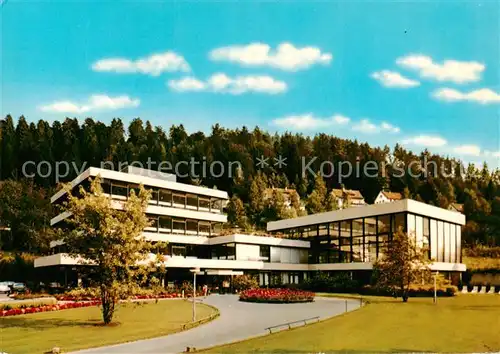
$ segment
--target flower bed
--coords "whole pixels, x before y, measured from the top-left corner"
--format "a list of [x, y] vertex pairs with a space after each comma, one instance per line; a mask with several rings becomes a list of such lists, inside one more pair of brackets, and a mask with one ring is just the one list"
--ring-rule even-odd
[[310, 302], [314, 301], [315, 294], [312, 292], [295, 289], [250, 289], [244, 291], [240, 293], [240, 301], [252, 302], [269, 303], [297, 303]]
[[0, 317], [12, 316], [26, 314], [30, 314], [42, 312], [56, 311], [60, 310], [87, 307], [100, 305], [100, 301], [88, 301], [84, 302], [70, 302], [63, 304], [47, 305], [37, 306], [33, 306], [22, 308], [17, 308], [5, 310], [0, 311]]
[[[166, 294], [150, 295], [140, 295], [132, 296], [128, 299], [134, 300], [153, 299], [155, 299], [179, 298], [183, 295], [179, 293], [164, 293]], [[82, 296], [60, 295], [61, 296], [56, 296], [57, 300], [60, 301], [98, 301], [99, 299], [95, 297]], [[191, 296], [191, 294], [187, 295]]]

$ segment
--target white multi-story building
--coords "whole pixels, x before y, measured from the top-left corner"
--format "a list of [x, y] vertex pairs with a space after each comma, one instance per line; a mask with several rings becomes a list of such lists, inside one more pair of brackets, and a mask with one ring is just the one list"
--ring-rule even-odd
[[[260, 273], [261, 284], [268, 284], [270, 280], [270, 272], [280, 271], [281, 282], [296, 282], [300, 280], [297, 271], [307, 271], [309, 241], [285, 239], [285, 238], [222, 233], [227, 217], [223, 212], [223, 206], [227, 203], [228, 195], [225, 191], [190, 185], [176, 182], [175, 175], [161, 174], [137, 168], [130, 167], [124, 172], [95, 168], [90, 168], [70, 182], [74, 190], [82, 186], [87, 188], [90, 179], [100, 175], [104, 192], [109, 195], [115, 208], [120, 209], [131, 191], [141, 184], [153, 193], [146, 213], [153, 224], [144, 230], [143, 235], [151, 242], [163, 241], [168, 243], [168, 250], [165, 263], [167, 270], [167, 282], [190, 279], [190, 268], [201, 268], [205, 274], [226, 276], [243, 272]], [[43, 268], [42, 277], [51, 277], [61, 284], [76, 283], [79, 278], [79, 263], [76, 257], [64, 252], [64, 244], [54, 241], [51, 245], [53, 254], [35, 259], [35, 267]], [[68, 212], [63, 212], [51, 219], [51, 226], [58, 227], [70, 216]], [[65, 193], [62, 189], [51, 198], [53, 205], [61, 204], [65, 198]]]
[[[394, 233], [400, 227], [415, 239], [419, 245], [429, 247], [428, 257], [433, 260], [432, 269], [458, 276], [466, 268], [461, 262], [461, 228], [466, 222], [463, 214], [407, 199], [386, 203], [349, 208], [268, 223], [267, 230], [271, 235], [263, 236], [230, 233], [222, 228], [227, 219], [222, 207], [228, 201], [228, 194], [224, 191], [178, 183], [172, 175], [152, 174], [152, 171], [130, 168], [125, 173], [95, 168], [90, 168], [72, 181], [73, 188], [88, 185], [90, 178], [100, 175], [103, 188], [117, 209], [121, 207], [132, 189], [138, 188], [139, 184], [152, 191], [152, 198], [146, 212], [154, 224], [144, 230], [144, 235], [150, 242], [163, 241], [169, 242], [165, 263], [167, 270], [166, 283], [190, 279], [190, 269], [200, 268], [205, 276], [200, 282], [213, 282], [231, 275], [246, 273], [257, 275], [262, 286], [277, 283], [298, 283], [315, 271], [337, 272], [346, 270], [361, 280], [369, 280], [374, 262], [382, 256]], [[80, 265], [75, 257], [64, 252], [64, 245], [55, 241], [52, 245], [53, 254], [35, 259], [35, 267], [42, 269], [45, 277], [51, 276], [60, 283], [77, 283]], [[51, 219], [51, 225], [56, 227], [70, 215], [64, 212]], [[59, 191], [50, 199], [53, 204], [61, 203], [65, 197], [65, 191]]]
[[309, 256], [310, 270], [337, 271], [359, 271], [368, 276], [373, 267], [374, 262], [382, 257], [395, 232], [400, 228], [410, 236], [415, 238], [417, 245], [428, 248], [428, 257], [432, 262], [430, 269], [456, 275], [466, 270], [466, 266], [461, 261], [461, 229], [465, 222], [465, 218], [463, 214], [408, 199], [404, 199], [390, 203], [376, 204], [310, 215], [286, 220], [282, 220], [268, 223], [267, 228], [270, 233], [311, 241]]

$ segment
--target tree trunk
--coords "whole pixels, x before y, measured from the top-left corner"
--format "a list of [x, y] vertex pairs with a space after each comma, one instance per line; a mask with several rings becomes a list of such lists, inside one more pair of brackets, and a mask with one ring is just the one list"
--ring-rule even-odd
[[102, 314], [104, 325], [107, 325], [111, 323], [114, 314], [115, 306], [115, 299], [113, 295], [107, 289], [103, 287], [101, 290], [102, 313]]

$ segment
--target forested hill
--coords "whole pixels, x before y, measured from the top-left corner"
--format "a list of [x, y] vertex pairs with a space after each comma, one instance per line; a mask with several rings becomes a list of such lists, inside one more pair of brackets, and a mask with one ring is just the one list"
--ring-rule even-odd
[[[199, 132], [188, 134], [182, 125], [167, 127], [154, 127], [149, 123], [135, 118], [126, 129], [121, 119], [113, 119], [110, 125], [88, 118], [81, 123], [75, 118], [62, 121], [29, 123], [23, 116], [16, 121], [8, 115], [0, 123], [0, 175], [2, 182], [0, 192], [0, 223], [12, 225], [23, 221], [13, 221], [15, 204], [38, 203], [40, 199], [51, 193], [56, 184], [55, 173], [45, 178], [36, 173], [35, 178], [27, 180], [23, 174], [23, 166], [28, 161], [35, 163], [26, 166], [30, 175], [38, 165], [42, 174], [62, 160], [73, 164], [80, 170], [83, 165], [100, 167], [103, 161], [113, 162], [116, 170], [120, 162], [142, 162], [146, 167], [148, 159], [154, 163], [153, 168], [165, 160], [173, 167], [179, 161], [198, 161], [195, 166], [184, 164], [178, 171], [180, 175], [195, 172], [195, 176], [178, 178], [180, 182], [194, 183], [225, 190], [235, 197], [230, 205], [231, 221], [238, 222], [233, 214], [244, 214], [250, 226], [262, 226], [265, 221], [281, 217], [279, 212], [265, 212], [262, 190], [267, 187], [296, 188], [310, 213], [328, 209], [325, 191], [342, 186], [361, 191], [367, 202], [371, 203], [381, 189], [400, 192], [408, 197], [446, 208], [452, 202], [463, 203], [468, 222], [464, 235], [467, 241], [500, 245], [499, 219], [500, 211], [500, 171], [490, 171], [486, 165], [479, 169], [472, 165], [462, 166], [460, 161], [423, 151], [419, 156], [398, 145], [394, 147], [372, 147], [367, 144], [323, 134], [312, 137], [288, 133], [272, 135], [258, 128], [250, 130], [245, 127], [233, 130], [214, 125], [209, 136]], [[205, 177], [202, 166], [210, 166], [214, 160], [224, 164], [225, 172], [220, 178], [220, 165], [214, 165], [215, 176], [210, 176], [210, 168], [205, 168]], [[78, 174], [73, 166], [63, 181], [69, 181]], [[266, 157], [267, 166], [261, 169], [256, 162]], [[312, 174], [320, 170], [324, 173], [324, 182]], [[12, 193], [29, 194], [30, 198], [16, 198]], [[41, 216], [29, 216], [37, 222], [42, 218], [46, 220], [48, 213]], [[24, 240], [17, 246], [26, 248], [29, 241]], [[349, 176], [347, 162], [351, 163], [353, 171]], [[237, 168], [229, 162], [240, 162], [241, 169]], [[279, 158], [285, 164], [278, 164]], [[428, 169], [422, 168], [425, 162]]]

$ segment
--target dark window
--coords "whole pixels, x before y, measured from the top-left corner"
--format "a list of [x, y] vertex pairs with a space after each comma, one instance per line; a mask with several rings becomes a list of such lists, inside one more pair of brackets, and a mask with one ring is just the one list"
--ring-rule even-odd
[[101, 184], [101, 186], [103, 190], [103, 192], [107, 194], [111, 194], [111, 182], [108, 180], [104, 180]]
[[352, 261], [351, 252], [351, 221], [342, 221], [340, 224], [340, 244], [341, 262], [348, 263]]
[[173, 202], [174, 204], [178, 204], [179, 206], [184, 207], [186, 203], [186, 195], [182, 194], [173, 194]]
[[128, 192], [128, 189], [126, 185], [121, 185], [115, 184], [113, 183], [111, 187], [111, 191], [113, 195], [119, 196], [126, 197]]
[[200, 208], [209, 209], [210, 207], [210, 199], [201, 197], [199, 197], [199, 206]]
[[172, 229], [172, 219], [169, 217], [160, 216], [159, 219], [159, 231], [162, 232], [168, 232], [170, 233]]
[[198, 199], [196, 195], [188, 194], [187, 197], [187, 206], [191, 209], [198, 209]]
[[270, 260], [270, 246], [262, 245], [260, 245], [259, 255], [260, 255], [262, 261], [269, 262]]
[[198, 233], [198, 222], [194, 220], [187, 220], [186, 223], [186, 228], [188, 233], [193, 234], [193, 233], [196, 234]]
[[149, 203], [152, 204], [158, 204], [158, 199], [159, 193], [158, 189], [154, 188], [147, 187], [149, 188], [148, 189], [151, 193], [151, 197]]
[[158, 231], [158, 218], [156, 217], [148, 217], [149, 226], [147, 227], [148, 231], [152, 231], [154, 228], [154, 231]]
[[394, 233], [398, 231], [400, 227], [402, 230], [402, 231], [406, 232], [406, 214], [402, 213], [397, 213], [399, 214], [392, 214], [393, 218], [392, 232]]
[[200, 234], [210, 234], [210, 223], [199, 222], [199, 230]]
[[159, 200], [161, 203], [171, 205], [172, 201], [172, 192], [167, 190], [159, 190]]
[[185, 257], [186, 255], [186, 246], [174, 245], [173, 244], [171, 248], [172, 250], [172, 256], [181, 256]]
[[186, 229], [186, 224], [185, 220], [173, 219], [173, 223], [172, 221], [173, 227], [173, 232], [176, 233], [185, 233]]
[[139, 197], [140, 189], [138, 185], [129, 185], [129, 195], [133, 194], [132, 193], [133, 190], [135, 194], [135, 195]]
[[383, 216], [378, 216], [378, 233], [381, 234], [385, 234], [390, 232], [390, 215], [381, 215]]

